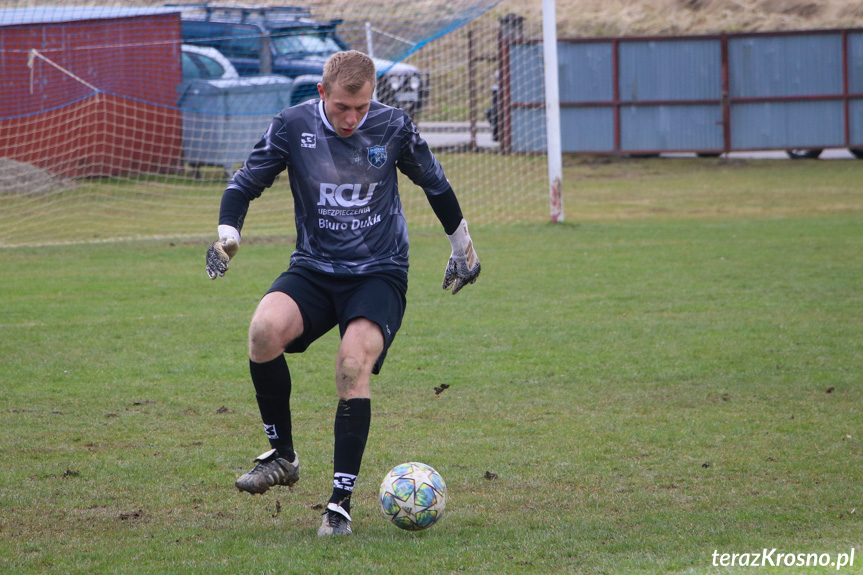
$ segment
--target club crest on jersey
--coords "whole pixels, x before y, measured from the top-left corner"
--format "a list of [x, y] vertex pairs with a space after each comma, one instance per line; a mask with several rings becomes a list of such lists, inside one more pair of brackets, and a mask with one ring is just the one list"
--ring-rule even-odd
[[312, 133], [301, 133], [301, 147], [308, 148], [316, 148], [316, 135]]
[[374, 146], [368, 148], [368, 160], [373, 167], [380, 168], [387, 162], [387, 150], [385, 146]]

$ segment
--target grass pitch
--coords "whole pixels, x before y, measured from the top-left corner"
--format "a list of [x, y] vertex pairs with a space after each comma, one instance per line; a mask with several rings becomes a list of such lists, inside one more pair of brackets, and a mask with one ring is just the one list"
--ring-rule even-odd
[[[838, 556], [857, 551], [851, 574], [863, 570], [863, 429], [860, 367], [863, 363], [863, 227], [863, 162], [730, 162], [694, 160], [567, 161], [566, 224], [472, 225], [484, 271], [478, 282], [453, 297], [439, 288], [449, 246], [440, 230], [414, 229], [408, 313], [381, 375], [373, 379], [372, 429], [355, 497], [353, 538], [331, 541], [315, 537], [330, 484], [336, 336], [331, 333], [301, 356], [290, 356], [296, 441], [303, 468], [300, 484], [253, 497], [235, 491], [233, 481], [266, 446], [247, 372], [245, 332], [257, 299], [288, 261], [291, 237], [246, 242], [227, 276], [211, 283], [203, 271], [204, 238], [3, 249], [3, 298], [0, 320], [0, 571], [11, 573], [447, 573], [750, 573], [753, 569], [716, 566], [714, 554], [763, 552]], [[376, 488], [387, 469], [406, 460], [426, 461], [442, 473], [449, 487], [448, 515], [429, 531], [410, 534], [389, 526], [377, 507]], [[768, 570], [783, 573], [824, 573], [836, 567], [778, 567]]]

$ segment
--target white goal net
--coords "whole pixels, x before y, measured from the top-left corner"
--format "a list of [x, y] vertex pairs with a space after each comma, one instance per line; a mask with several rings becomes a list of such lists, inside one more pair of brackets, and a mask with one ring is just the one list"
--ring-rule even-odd
[[[207, 238], [213, 235], [226, 178], [238, 168], [277, 111], [313, 96], [325, 55], [347, 46], [373, 55], [380, 71], [376, 99], [407, 109], [443, 165], [471, 224], [548, 220], [548, 160], [543, 153], [522, 153], [512, 148], [511, 108], [501, 96], [518, 80], [510, 77], [512, 42], [541, 39], [541, 0], [392, 1], [388, 3], [338, 0], [195, 3], [108, 0], [71, 4], [0, 0], [0, 247], [163, 237]], [[293, 235], [292, 201], [287, 178], [281, 178], [252, 205], [244, 230], [246, 238]], [[421, 191], [404, 179], [400, 191], [410, 226], [439, 226]], [[541, 139], [546, 126], [518, 126], [519, 131], [535, 129]]]

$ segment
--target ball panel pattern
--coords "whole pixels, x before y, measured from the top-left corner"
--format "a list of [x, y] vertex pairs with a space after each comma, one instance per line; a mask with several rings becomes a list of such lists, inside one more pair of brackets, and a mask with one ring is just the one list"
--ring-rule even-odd
[[404, 530], [415, 531], [429, 528], [443, 517], [445, 511], [447, 487], [442, 477], [433, 467], [417, 462], [407, 462], [394, 467], [384, 478], [379, 491], [379, 501], [384, 515], [394, 524]]

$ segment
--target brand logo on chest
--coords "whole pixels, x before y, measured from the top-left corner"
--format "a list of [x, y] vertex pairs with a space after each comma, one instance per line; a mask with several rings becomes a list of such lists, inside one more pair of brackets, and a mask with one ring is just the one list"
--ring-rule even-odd
[[344, 184], [340, 185], [325, 183], [320, 183], [320, 192], [318, 206], [328, 206], [348, 208], [355, 208], [365, 206], [371, 201], [378, 183], [377, 182], [366, 185], [360, 184]]

